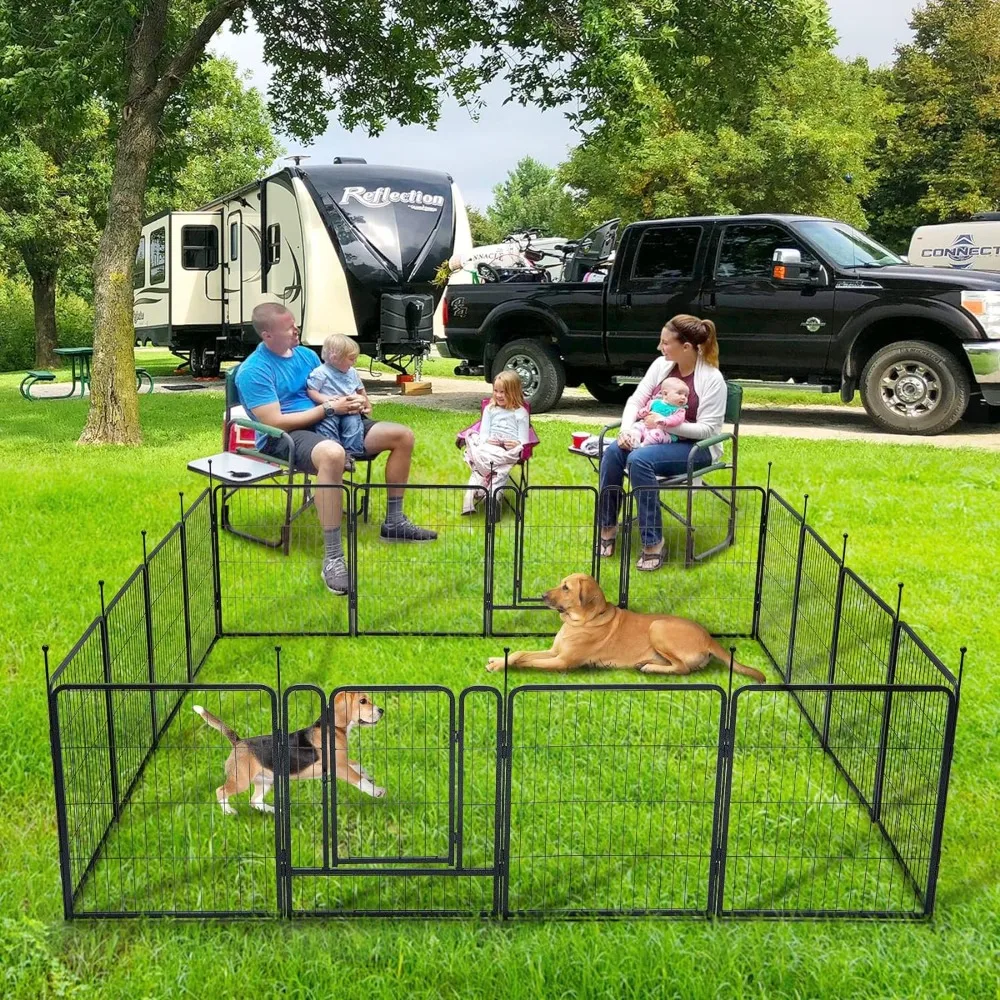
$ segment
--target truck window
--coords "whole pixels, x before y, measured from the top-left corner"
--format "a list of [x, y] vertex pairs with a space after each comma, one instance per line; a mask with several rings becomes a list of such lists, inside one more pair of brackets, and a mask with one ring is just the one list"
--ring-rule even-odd
[[182, 255], [182, 268], [186, 270], [213, 270], [218, 266], [219, 248], [219, 231], [214, 225], [191, 225], [182, 227], [181, 233]]
[[132, 279], [133, 277], [133, 289], [139, 289], [144, 285], [145, 281], [146, 238], [143, 235], [140, 239], [133, 268]]
[[776, 248], [800, 249], [803, 265], [818, 268], [820, 262], [810, 253], [787, 231], [780, 227], [772, 225], [741, 225], [726, 226], [721, 242], [715, 276], [720, 279], [765, 280], [770, 278], [773, 253]]
[[642, 234], [636, 254], [630, 282], [642, 282], [669, 279], [684, 279], [693, 277], [697, 253], [702, 233], [702, 226], [683, 226], [649, 229]]
[[162, 284], [166, 279], [166, 234], [165, 227], [161, 227], [150, 233], [149, 250], [149, 281], [151, 285]]

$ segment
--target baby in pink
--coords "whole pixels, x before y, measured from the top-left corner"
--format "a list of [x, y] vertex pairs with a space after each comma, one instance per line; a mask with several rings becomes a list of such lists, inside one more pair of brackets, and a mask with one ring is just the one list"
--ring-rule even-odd
[[657, 393], [638, 411], [635, 422], [628, 432], [632, 448], [653, 444], [661, 444], [676, 441], [677, 437], [669, 432], [669, 428], [677, 426], [686, 421], [686, 409], [689, 393], [688, 386], [681, 379], [674, 377], [667, 377], [660, 385]]

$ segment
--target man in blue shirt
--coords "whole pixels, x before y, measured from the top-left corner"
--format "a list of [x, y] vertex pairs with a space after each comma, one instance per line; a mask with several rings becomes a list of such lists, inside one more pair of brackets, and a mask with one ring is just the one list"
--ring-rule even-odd
[[[284, 430], [293, 441], [296, 470], [315, 475], [317, 486], [342, 484], [346, 458], [342, 445], [316, 433], [312, 428], [328, 414], [361, 414], [364, 424], [364, 445], [368, 457], [387, 451], [386, 482], [396, 484], [388, 488], [387, 514], [381, 529], [381, 538], [387, 541], [430, 541], [436, 539], [436, 532], [416, 526], [402, 513], [403, 488], [408, 480], [414, 441], [412, 429], [400, 424], [370, 420], [371, 404], [365, 392], [327, 398], [317, 406], [306, 393], [307, 378], [318, 362], [313, 351], [299, 345], [299, 331], [290, 310], [278, 303], [263, 303], [254, 308], [251, 321], [262, 342], [240, 366], [235, 379], [241, 401], [255, 420]], [[315, 505], [324, 533], [325, 550], [322, 573], [327, 588], [336, 595], [347, 594], [349, 579], [341, 539], [342, 495], [339, 490], [315, 490]], [[261, 435], [258, 447], [268, 454], [287, 459], [287, 441]]]

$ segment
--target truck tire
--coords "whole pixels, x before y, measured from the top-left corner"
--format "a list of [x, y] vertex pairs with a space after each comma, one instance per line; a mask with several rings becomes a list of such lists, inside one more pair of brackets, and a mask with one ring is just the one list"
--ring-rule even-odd
[[540, 340], [520, 339], [511, 342], [502, 347], [494, 360], [491, 372], [492, 380], [504, 369], [515, 369], [521, 378], [526, 400], [530, 403], [533, 414], [551, 410], [559, 400], [565, 387], [565, 369], [554, 348]]
[[882, 428], [896, 433], [934, 435], [948, 430], [961, 419], [968, 405], [971, 391], [969, 379], [956, 357], [945, 348], [933, 343], [914, 340], [890, 344], [876, 352], [863, 368], [860, 387], [863, 404], [871, 419]]
[[625, 403], [635, 391], [635, 385], [627, 385], [621, 386], [611, 381], [604, 381], [593, 379], [584, 382], [585, 389], [599, 402], [610, 404]]

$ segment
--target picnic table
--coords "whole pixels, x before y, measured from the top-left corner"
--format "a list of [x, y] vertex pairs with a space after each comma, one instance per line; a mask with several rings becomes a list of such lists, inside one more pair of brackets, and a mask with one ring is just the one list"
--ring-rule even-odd
[[[77, 387], [81, 398], [89, 391], [91, 378], [90, 363], [93, 352], [93, 347], [56, 348], [54, 353], [71, 361], [71, 381], [69, 391], [41, 396], [32, 394], [30, 389], [37, 384], [52, 383], [57, 379], [53, 372], [45, 370], [31, 370], [27, 372], [19, 387], [22, 396], [28, 400], [69, 398], [77, 395]], [[136, 368], [137, 391], [151, 393], [153, 389], [153, 380], [151, 375], [145, 368]]]

